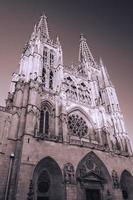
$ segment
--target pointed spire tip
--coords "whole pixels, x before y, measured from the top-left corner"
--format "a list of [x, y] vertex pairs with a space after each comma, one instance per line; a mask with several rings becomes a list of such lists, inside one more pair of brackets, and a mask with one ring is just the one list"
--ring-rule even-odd
[[43, 10], [41, 17], [42, 19], [42, 17], [46, 19], [47, 19], [47, 17], [44, 11]]
[[84, 41], [82, 40], [86, 41], [86, 40], [83, 33], [81, 33], [80, 36], [80, 41]]

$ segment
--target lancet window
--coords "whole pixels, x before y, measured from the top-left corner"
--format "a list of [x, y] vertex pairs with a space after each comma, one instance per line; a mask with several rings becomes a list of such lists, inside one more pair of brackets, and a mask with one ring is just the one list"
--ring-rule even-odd
[[50, 54], [50, 66], [53, 66], [54, 64], [54, 52], [51, 51]]
[[124, 141], [125, 145], [124, 143], [124, 148], [125, 152], [128, 152], [128, 148], [126, 139], [124, 137]]
[[49, 131], [49, 112], [47, 108], [45, 107], [42, 111], [41, 109], [40, 116], [40, 122], [39, 129], [39, 133], [42, 134], [48, 135]]
[[42, 68], [42, 82], [45, 87], [46, 81], [46, 72], [45, 68]]
[[49, 80], [49, 88], [52, 89], [53, 89], [53, 73], [54, 72], [50, 71]]
[[47, 55], [48, 53], [47, 48], [44, 48], [43, 55], [43, 64], [45, 65], [47, 62]]
[[103, 145], [106, 149], [108, 147], [108, 143], [107, 134], [109, 134], [105, 131], [103, 131], [102, 134], [102, 139]]

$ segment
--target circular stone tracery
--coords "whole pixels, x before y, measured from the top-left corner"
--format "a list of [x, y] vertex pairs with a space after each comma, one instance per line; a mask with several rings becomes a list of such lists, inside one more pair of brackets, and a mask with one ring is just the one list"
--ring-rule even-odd
[[71, 130], [73, 135], [77, 136], [82, 137], [86, 135], [87, 135], [88, 129], [88, 128], [85, 121], [84, 121], [82, 117], [80, 117], [77, 115], [72, 115], [68, 117], [68, 126]]

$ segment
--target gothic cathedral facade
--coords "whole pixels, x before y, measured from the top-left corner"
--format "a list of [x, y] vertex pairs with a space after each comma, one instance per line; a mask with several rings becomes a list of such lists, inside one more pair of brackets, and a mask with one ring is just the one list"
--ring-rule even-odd
[[5, 107], [0, 106], [0, 199], [3, 200], [101, 200], [133, 200], [133, 165], [132, 150], [129, 138], [125, 129], [123, 117], [114, 87], [109, 77], [107, 70], [102, 61], [96, 62], [83, 35], [80, 35], [78, 64], [69, 66], [63, 65], [63, 56], [62, 47], [59, 38], [54, 42], [50, 38], [48, 29], [46, 16], [42, 15], [39, 22], [35, 25], [34, 30], [30, 38], [23, 51], [20, 62], [19, 71], [13, 74], [10, 89]]

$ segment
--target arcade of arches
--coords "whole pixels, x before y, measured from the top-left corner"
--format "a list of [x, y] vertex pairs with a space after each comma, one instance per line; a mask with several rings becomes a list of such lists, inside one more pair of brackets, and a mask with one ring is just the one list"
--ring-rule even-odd
[[126, 170], [122, 173], [120, 178], [115, 170], [112, 170], [112, 174], [110, 175], [106, 167], [103, 162], [99, 159], [95, 153], [90, 152], [80, 161], [76, 170], [72, 163], [65, 163], [62, 170], [59, 166], [55, 160], [51, 157], [47, 157], [38, 162], [37, 166], [35, 168], [32, 179], [30, 183], [28, 197], [27, 199], [42, 200], [63, 200], [67, 199], [72, 200], [113, 200], [117, 199], [114, 194], [114, 189], [116, 193], [121, 193], [119, 200], [133, 200], [133, 178], [131, 174]]

